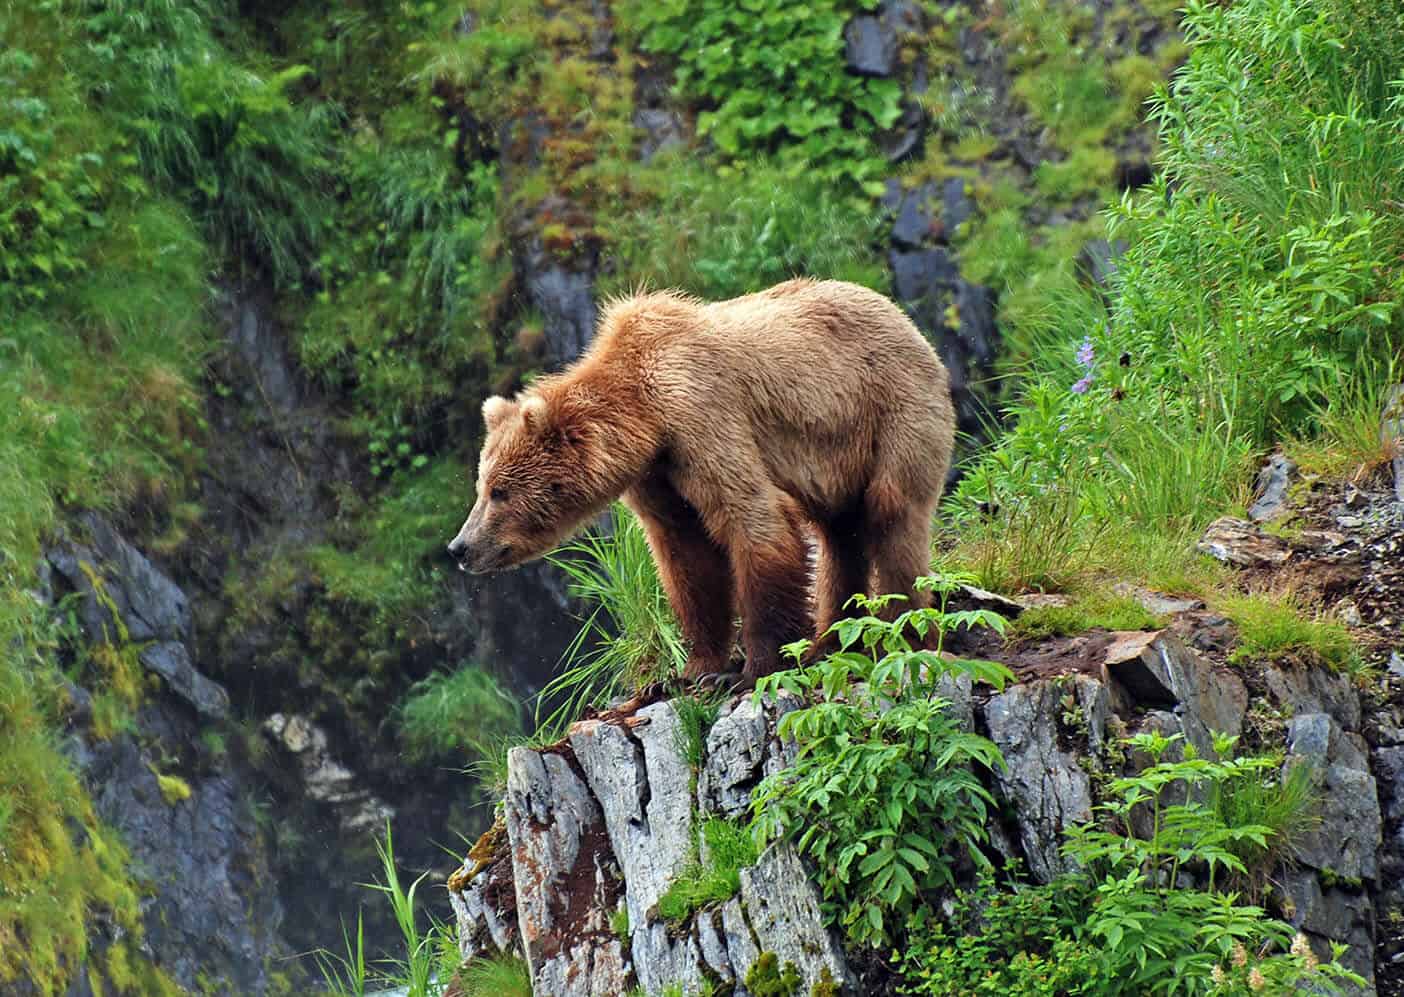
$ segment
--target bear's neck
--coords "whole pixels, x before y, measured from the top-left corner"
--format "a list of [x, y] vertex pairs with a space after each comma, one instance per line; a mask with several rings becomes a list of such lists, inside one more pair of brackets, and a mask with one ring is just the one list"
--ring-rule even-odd
[[555, 403], [571, 411], [571, 418], [578, 418], [588, 429], [591, 491], [603, 502], [612, 501], [638, 481], [658, 458], [664, 447], [664, 432], [657, 405], [648, 398], [642, 377], [621, 377], [619, 371], [587, 363], [554, 387]]

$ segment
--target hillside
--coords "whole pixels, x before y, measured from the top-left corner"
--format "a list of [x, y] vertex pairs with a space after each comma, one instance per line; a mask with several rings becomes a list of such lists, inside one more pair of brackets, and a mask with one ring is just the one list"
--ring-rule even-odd
[[[1220, 766], [1250, 802], [1197, 824], [1155, 902], [1223, 918], [1221, 982], [1200, 958], [1201, 993], [1252, 987], [1230, 939], [1249, 939], [1278, 983], [1343, 941], [1342, 962], [1385, 993], [1401, 992], [1396, 878], [1400, 625], [1399, 295], [1404, 282], [1403, 14], [1362, 0], [1240, 0], [1232, 5], [1082, 0], [553, 3], [111, 3], [17, 1], [0, 11], [0, 645], [0, 993], [292, 993], [322, 986], [362, 924], [367, 956], [403, 959], [419, 993], [437, 993], [481, 942], [464, 907], [455, 948], [443, 883], [485, 830], [465, 871], [496, 861], [528, 773], [619, 728], [567, 725], [679, 667], [678, 635], [637, 533], [626, 520], [559, 558], [481, 583], [456, 572], [441, 550], [471, 504], [483, 396], [516, 388], [580, 354], [602, 297], [647, 283], [723, 299], [799, 274], [851, 279], [893, 296], [951, 368], [965, 457], [942, 512], [932, 575], [1011, 620], [1005, 639], [953, 629], [953, 653], [1010, 668], [967, 674], [964, 708], [917, 711], [934, 755], [960, 744], [952, 802], [902, 818], [939, 828], [899, 878], [823, 878], [835, 855], [793, 833], [805, 816], [832, 827], [831, 850], [883, 833], [871, 812], [810, 809], [777, 779], [770, 822], [752, 826], [744, 797], [706, 797], [718, 739], [756, 704], [645, 705], [658, 725], [693, 730], [676, 813], [743, 856], [661, 933], [694, 930], [765, 872], [752, 855], [821, 870], [811, 924], [861, 992], [961, 992], [957, 933], [1101, 980], [1119, 943], [1086, 919], [1090, 873], [1058, 898], [1061, 836], [1086, 819], [1081, 866], [1122, 873], [1158, 868], [1108, 810], [1148, 759], [1119, 743], [1154, 716]], [[629, 845], [657, 859], [642, 882], [624, 868], [602, 927], [633, 967], [589, 993], [727, 978], [641, 945], [662, 923], [652, 905], [694, 857], [687, 837]], [[1107, 639], [1174, 641], [1237, 705], [1206, 717], [1178, 684], [1109, 676]], [[504, 954], [466, 971], [465, 993], [503, 993], [541, 953], [496, 939]], [[748, 726], [756, 752], [794, 751], [822, 778], [821, 728], [784, 728]], [[1371, 820], [1379, 833], [1345, 857], [1306, 845], [1291, 828]], [[988, 993], [1132, 993], [1042, 977], [1011, 959]], [[417, 946], [397, 908], [358, 884], [419, 882]], [[625, 837], [585, 767], [601, 816], [593, 854], [624, 859]], [[1016, 921], [1055, 911], [1042, 936], [973, 916], [990, 903]], [[876, 750], [908, 739], [869, 712], [852, 715]], [[1067, 775], [1035, 800], [1019, 761]], [[815, 674], [794, 672], [789, 695], [823, 700]], [[1249, 517], [1251, 503], [1276, 489], [1290, 512]], [[1288, 776], [1296, 756], [1316, 760], [1312, 778]], [[1024, 712], [1001, 734], [998, 701]]]

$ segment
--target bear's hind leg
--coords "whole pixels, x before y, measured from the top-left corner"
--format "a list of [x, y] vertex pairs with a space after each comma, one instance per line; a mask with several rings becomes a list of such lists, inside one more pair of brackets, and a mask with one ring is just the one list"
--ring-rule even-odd
[[805, 520], [791, 499], [777, 495], [773, 501], [756, 509], [729, 529], [730, 553], [743, 620], [743, 642], [746, 655], [745, 676], [749, 681], [771, 674], [784, 668], [780, 653], [781, 646], [813, 636], [808, 551], [804, 536]]
[[819, 551], [815, 601], [816, 615], [816, 641], [806, 658], [812, 662], [838, 649], [837, 638], [826, 633], [832, 624], [846, 615], [844, 606], [856, 594], [868, 594], [870, 584], [869, 563], [864, 550], [862, 506], [855, 507], [819, 524]]
[[928, 503], [908, 501], [896, 488], [875, 484], [869, 487], [865, 505], [865, 550], [876, 580], [875, 595], [899, 594], [907, 597], [908, 602], [895, 604], [883, 615], [890, 619], [906, 609], [927, 607], [932, 603], [930, 593], [917, 591], [914, 584], [916, 578], [930, 571], [931, 553], [932, 509]]
[[622, 499], [642, 523], [666, 595], [676, 614], [690, 651], [683, 678], [694, 679], [707, 674], [725, 672], [729, 663], [734, 626], [734, 588], [731, 567], [725, 551], [709, 537], [697, 513], [661, 474], [650, 475], [626, 492]]

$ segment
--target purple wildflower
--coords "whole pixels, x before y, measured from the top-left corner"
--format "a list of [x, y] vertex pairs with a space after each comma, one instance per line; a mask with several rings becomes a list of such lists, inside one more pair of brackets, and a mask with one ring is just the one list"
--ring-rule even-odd
[[1071, 386], [1071, 391], [1076, 394], [1085, 394], [1089, 389], [1092, 382], [1092, 375], [1089, 373]]
[[1085, 337], [1080, 345], [1076, 355], [1076, 359], [1078, 363], [1090, 371], [1095, 362], [1095, 357], [1094, 348], [1090, 337]]

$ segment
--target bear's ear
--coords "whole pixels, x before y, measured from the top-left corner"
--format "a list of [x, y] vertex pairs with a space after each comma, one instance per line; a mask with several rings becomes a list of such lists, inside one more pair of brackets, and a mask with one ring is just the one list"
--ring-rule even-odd
[[547, 408], [545, 400], [539, 396], [532, 395], [527, 397], [519, 404], [525, 426], [531, 430], [540, 430], [547, 422]]
[[482, 412], [486, 428], [490, 432], [497, 428], [518, 408], [516, 403], [500, 396], [491, 396], [483, 402]]

